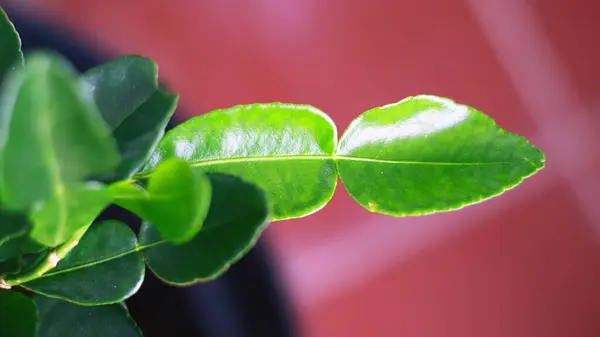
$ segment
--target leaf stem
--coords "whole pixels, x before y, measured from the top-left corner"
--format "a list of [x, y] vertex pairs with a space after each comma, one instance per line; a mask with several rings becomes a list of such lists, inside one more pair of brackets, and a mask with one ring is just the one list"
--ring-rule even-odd
[[14, 278], [0, 279], [0, 288], [9, 289], [13, 286], [17, 286], [23, 283], [31, 281], [40, 277], [52, 269], [55, 268], [59, 261], [63, 259], [79, 242], [81, 238], [86, 232], [90, 225], [88, 224], [75, 232], [71, 238], [60, 246], [52, 250], [44, 260], [36, 267], [30, 271], [22, 275], [18, 275]]

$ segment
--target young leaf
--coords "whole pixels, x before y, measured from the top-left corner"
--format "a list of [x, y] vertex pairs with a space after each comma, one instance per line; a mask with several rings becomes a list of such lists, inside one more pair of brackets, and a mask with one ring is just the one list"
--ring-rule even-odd
[[121, 57], [94, 68], [85, 73], [82, 77], [82, 85], [87, 96], [92, 98], [96, 102], [103, 117], [110, 127], [116, 140], [123, 160], [116, 169], [100, 178], [106, 181], [116, 181], [128, 178], [138, 171], [145, 162], [164, 133], [165, 128], [177, 105], [178, 96], [167, 94], [158, 88], [156, 64], [149, 59], [134, 55]]
[[396, 216], [418, 215], [456, 209], [492, 197], [514, 186], [543, 167], [544, 155], [523, 138], [504, 131], [497, 126], [492, 119], [472, 108], [455, 103], [451, 100], [432, 96], [418, 96], [408, 98], [397, 103], [369, 110], [353, 121], [340, 140], [337, 154], [339, 175], [349, 194], [361, 205], [371, 211]]
[[80, 306], [70, 303], [54, 299], [41, 296], [36, 296], [34, 299], [39, 310], [40, 322], [40, 333], [39, 337], [64, 337], [68, 336], [87, 337], [143, 337], [141, 332], [129, 314], [124, 304], [116, 304], [104, 306]]
[[515, 186], [544, 166], [544, 155], [523, 138], [502, 130], [488, 117], [474, 109], [443, 98], [421, 95], [368, 111], [351, 124], [334, 153], [328, 146], [335, 146], [335, 128], [324, 114], [313, 108], [280, 103], [240, 106], [225, 110], [218, 110], [190, 120], [170, 131], [163, 139], [138, 177], [145, 179], [162, 160], [173, 157], [181, 158], [200, 170], [238, 175], [264, 189], [274, 209], [274, 220], [299, 217], [312, 213], [328, 202], [334, 189], [338, 172], [351, 196], [367, 210], [395, 216], [415, 215], [456, 209], [499, 194]]
[[318, 109], [309, 106], [275, 103], [271, 104], [254, 104], [215, 111], [192, 119], [178, 126], [164, 136], [140, 175], [148, 174], [155, 169], [160, 162], [171, 157], [178, 157], [190, 163], [194, 168], [207, 172], [218, 172], [234, 175], [253, 183], [265, 190], [273, 207], [273, 219], [279, 220], [298, 217], [314, 212], [326, 204], [333, 194], [337, 180], [334, 161], [332, 156], [336, 145], [336, 130], [330, 118]]
[[140, 185], [133, 181], [120, 181], [109, 185], [108, 189], [114, 204], [132, 212], [143, 219], [146, 218], [145, 209], [147, 203], [150, 197], [147, 191]]
[[1, 85], [6, 74], [10, 71], [22, 66], [23, 62], [23, 55], [21, 51], [21, 41], [18, 34], [15, 29], [14, 25], [11, 23], [3, 9], [0, 6], [0, 85]]
[[62, 195], [54, 197], [43, 203], [37, 209], [33, 211], [30, 217], [33, 223], [33, 227], [30, 236], [37, 241], [47, 246], [51, 247], [59, 245], [67, 240], [80, 228], [89, 224], [110, 204], [111, 200], [106, 187], [100, 184], [91, 183], [82, 183], [65, 186]]
[[105, 172], [116, 166], [119, 158], [115, 143], [94, 105], [81, 97], [76, 77], [63, 59], [53, 54], [36, 53], [28, 57], [26, 67], [21, 71], [11, 73], [3, 87], [0, 110], [0, 134], [10, 135], [5, 141], [0, 143], [0, 186], [2, 198], [6, 208], [13, 210], [27, 210], [31, 207], [52, 197], [61, 205], [66, 204], [65, 195], [66, 184]]
[[103, 305], [122, 301], [133, 295], [139, 289], [144, 277], [144, 262], [141, 254], [137, 249], [137, 240], [135, 235], [127, 225], [116, 221], [105, 221], [91, 226], [74, 249], [53, 269], [36, 279], [21, 285], [27, 289], [48, 296], [62, 299], [82, 305]]
[[147, 192], [137, 185], [120, 183], [115, 184], [110, 187], [114, 202], [118, 205], [135, 213], [142, 218], [153, 223], [162, 237], [176, 244], [180, 244], [190, 241], [200, 230], [208, 212], [211, 198], [211, 185], [204, 173], [198, 170], [192, 170], [188, 164], [177, 158], [170, 158], [159, 165], [148, 183], [148, 188]]
[[247, 183], [236, 177], [219, 174], [209, 174], [213, 189], [213, 197], [207, 218], [201, 230], [192, 241], [182, 245], [175, 245], [165, 242], [151, 224], [147, 222], [143, 224], [140, 235], [140, 244], [146, 248], [143, 252], [149, 267], [158, 277], [167, 282], [180, 285], [190, 284], [199, 281], [212, 279], [224, 272], [229, 266], [238, 260], [253, 246], [268, 222], [268, 207], [264, 193], [254, 185]]
[[8, 337], [10, 336], [21, 337], [37, 337], [39, 328], [38, 315], [38, 311], [32, 299], [25, 295], [17, 292], [0, 290], [0, 335]]

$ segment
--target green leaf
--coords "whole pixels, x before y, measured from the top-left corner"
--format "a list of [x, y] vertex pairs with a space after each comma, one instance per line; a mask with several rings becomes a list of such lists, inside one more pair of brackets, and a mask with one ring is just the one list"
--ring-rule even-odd
[[65, 205], [66, 185], [110, 170], [118, 164], [118, 152], [109, 131], [92, 102], [83, 99], [80, 94], [76, 76], [62, 58], [52, 54], [35, 53], [28, 57], [26, 67], [8, 77], [1, 95], [0, 120], [4, 121], [0, 126], [0, 134], [10, 135], [5, 142], [0, 142], [0, 194], [7, 209], [15, 210], [26, 210], [53, 197], [59, 205]]
[[105, 221], [91, 226], [74, 249], [54, 268], [37, 279], [21, 285], [30, 290], [48, 296], [62, 299], [82, 305], [101, 305], [119, 302], [133, 295], [139, 289], [144, 277], [144, 263], [142, 255], [138, 252], [136, 236], [127, 225], [116, 221]]
[[27, 231], [29, 227], [29, 223], [27, 217], [21, 213], [11, 212], [0, 208], [0, 247], [2, 247], [4, 243], [16, 237], [24, 235]]
[[30, 236], [37, 241], [47, 246], [51, 247], [59, 245], [69, 239], [79, 229], [90, 224], [110, 203], [111, 199], [107, 189], [104, 185], [90, 182], [90, 183], [73, 184], [65, 187], [62, 195], [53, 198], [42, 204], [39, 208], [32, 212], [31, 219], [33, 223], [33, 227]]
[[126, 179], [132, 177], [144, 164], [149, 158], [152, 152], [164, 134], [165, 129], [176, 108], [179, 97], [157, 90], [149, 99], [124, 121], [113, 131], [113, 135], [117, 142], [121, 154], [122, 160], [118, 167], [111, 173], [100, 177], [104, 180], [111, 181]]
[[29, 271], [39, 264], [42, 260], [46, 258], [48, 254], [48, 250], [44, 250], [39, 253], [29, 254], [22, 255], [12, 259], [0, 262], [0, 275], [15, 275], [20, 273], [24, 273]]
[[[22, 263], [16, 260], [18, 258], [26, 254], [40, 252], [46, 248], [33, 240], [28, 235], [31, 227], [30, 222], [26, 216], [20, 213], [12, 212], [0, 208], [0, 260], [4, 267], [0, 267], [0, 275], [7, 274], [6, 269], [22, 268]], [[2, 263], [10, 259], [15, 259], [14, 262], [10, 263]], [[7, 265], [14, 266], [11, 268], [7, 268]]]
[[19, 36], [15, 29], [14, 25], [11, 23], [3, 9], [0, 6], [0, 85], [1, 85], [5, 76], [8, 72], [16, 69], [22, 66], [23, 62], [23, 55], [21, 51], [21, 41]]
[[182, 285], [215, 278], [226, 270], [229, 266], [237, 261], [253, 246], [268, 223], [268, 207], [264, 193], [254, 185], [245, 182], [236, 177], [219, 174], [209, 174], [213, 189], [213, 197], [207, 218], [201, 230], [193, 240], [183, 245], [174, 245], [164, 241], [150, 223], [146, 222], [142, 225], [140, 240], [147, 263], [150, 268], [158, 277], [167, 282]]
[[27, 235], [28, 231], [19, 236], [7, 240], [4, 244], [0, 246], [0, 261], [3, 261], [21, 256], [27, 254], [40, 252], [48, 248], [36, 242]]
[[148, 193], [136, 185], [125, 185], [121, 183], [111, 186], [111, 193], [116, 204], [132, 211], [142, 218], [153, 223], [160, 233], [162, 237], [176, 244], [180, 244], [190, 241], [200, 230], [208, 212], [211, 198], [211, 184], [208, 178], [199, 170], [192, 170], [188, 164], [178, 158], [170, 158], [159, 165], [148, 183]]
[[326, 204], [333, 195], [337, 180], [334, 161], [332, 157], [336, 144], [336, 130], [330, 118], [319, 110], [310, 106], [274, 103], [237, 106], [229, 109], [219, 110], [194, 118], [176, 127], [165, 135], [140, 175], [149, 174], [162, 161], [168, 158], [177, 157], [189, 162], [194, 167], [205, 172], [218, 172], [238, 176], [257, 185], [265, 191], [273, 208], [273, 220], [279, 220], [303, 216], [314, 212]]
[[38, 311], [32, 299], [25, 295], [17, 292], [0, 290], [0, 335], [8, 337], [37, 337], [39, 328], [38, 315]]
[[143, 337], [141, 332], [129, 314], [124, 304], [118, 304], [103, 306], [80, 306], [70, 303], [41, 296], [36, 296], [34, 299], [39, 310], [40, 320], [40, 332], [39, 337], [65, 337], [69, 336], [86, 337]]
[[395, 216], [417, 215], [456, 209], [497, 195], [515, 186], [544, 166], [545, 156], [522, 137], [507, 132], [498, 127], [493, 120], [477, 110], [440, 97], [421, 95], [367, 111], [351, 124], [335, 150], [335, 127], [327, 116], [315, 109], [302, 105], [280, 104], [254, 104], [215, 111], [188, 121], [170, 131], [163, 139], [138, 177], [147, 178], [160, 162], [168, 158], [177, 157], [191, 163], [192, 167], [209, 172], [220, 172], [240, 176], [264, 189], [274, 210], [274, 220], [300, 217], [311, 213], [326, 205], [332, 194], [339, 174], [347, 190], [356, 201], [368, 210]]
[[100, 177], [104, 181], [116, 181], [129, 178], [142, 167], [163, 135], [168, 122], [175, 110], [178, 99], [177, 95], [168, 94], [158, 89], [156, 64], [149, 59], [134, 55], [121, 57], [92, 69], [85, 73], [82, 78], [84, 92], [95, 101], [106, 122], [110, 125], [118, 145], [122, 160], [118, 168], [111, 172]]
[[123, 56], [91, 69], [82, 75], [82, 85], [85, 95], [93, 99], [107, 124], [113, 131], [140, 107], [158, 89], [157, 78], [157, 66], [152, 60], [136, 55]]
[[337, 163], [340, 176], [348, 192], [357, 202], [370, 211], [397, 216], [418, 215], [457, 209], [499, 194], [517, 184], [543, 167], [544, 155], [523, 138], [504, 131], [497, 126], [492, 119], [473, 108], [458, 104], [448, 99], [431, 96], [418, 96], [408, 98], [397, 103], [369, 110], [353, 121], [340, 140]]
[[145, 205], [148, 201], [150, 197], [146, 190], [134, 181], [120, 181], [109, 185], [108, 189], [112, 199], [115, 204], [136, 214], [141, 218], [146, 218], [145, 209]]

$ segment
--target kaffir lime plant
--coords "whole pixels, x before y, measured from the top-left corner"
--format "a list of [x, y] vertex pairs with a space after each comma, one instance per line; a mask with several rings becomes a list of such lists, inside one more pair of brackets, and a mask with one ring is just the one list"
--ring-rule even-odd
[[[470, 107], [436, 96], [416, 96], [365, 112], [355, 119], [339, 139], [334, 123], [325, 113], [311, 106], [279, 103], [243, 105], [208, 113], [185, 122], [164, 135], [165, 128], [177, 104], [178, 96], [161, 90], [157, 81], [157, 67], [151, 60], [138, 56], [123, 56], [80, 75], [60, 56], [44, 51], [22, 57], [19, 37], [4, 12], [0, 12], [0, 251], [0, 333], [1, 337], [66, 336], [142, 336], [123, 303], [141, 287], [146, 265], [163, 281], [179, 286], [209, 280], [220, 275], [251, 248], [269, 221], [302, 217], [321, 209], [332, 197], [339, 177], [350, 195], [367, 210], [393, 216], [411, 216], [458, 209], [502, 193], [544, 167], [544, 155], [523, 138], [500, 129], [489, 117]], [[140, 234], [118, 221], [93, 222], [109, 204], [117, 204], [144, 219]]]

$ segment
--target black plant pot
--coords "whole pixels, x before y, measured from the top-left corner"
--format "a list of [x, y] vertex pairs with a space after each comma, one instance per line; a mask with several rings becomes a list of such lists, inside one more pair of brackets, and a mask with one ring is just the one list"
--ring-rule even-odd
[[[147, 269], [145, 281], [140, 291], [127, 301], [129, 309], [147, 337], [267, 337], [272, 336], [283, 337], [296, 335], [292, 326], [286, 299], [280, 287], [266, 248], [260, 241], [251, 252], [217, 280], [207, 283], [182, 288], [165, 285], [161, 282]], [[54, 50], [65, 56], [80, 71], [84, 71], [105, 61], [105, 57], [98, 50], [61, 32], [54, 27], [22, 13], [5, 8], [20, 34], [25, 52], [35, 49], [45, 49]], [[103, 214], [102, 218], [119, 219], [136, 229], [139, 228], [139, 219], [116, 207], [112, 207]], [[177, 122], [175, 117], [169, 126], [173, 127]]]

